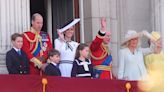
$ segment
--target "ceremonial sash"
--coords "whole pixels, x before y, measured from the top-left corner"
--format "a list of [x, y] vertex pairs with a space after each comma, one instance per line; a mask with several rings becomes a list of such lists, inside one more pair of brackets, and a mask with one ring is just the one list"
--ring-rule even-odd
[[42, 33], [40, 34], [41, 36], [41, 41], [37, 40], [36, 45], [37, 45], [35, 51], [34, 49], [33, 54], [34, 56], [38, 56], [39, 53], [40, 55], [42, 49], [42, 53], [44, 51], [46, 51], [48, 45], [47, 42], [48, 41], [50, 40], [47, 38], [47, 34]]
[[35, 51], [34, 50], [33, 54], [35, 57], [39, 55], [37, 54], [39, 54], [41, 49], [41, 45], [40, 42], [39, 42], [37, 47]]
[[111, 70], [111, 66], [109, 66], [112, 61], [112, 56], [111, 55], [107, 55], [109, 56], [103, 61], [101, 65], [98, 65], [94, 67], [96, 75], [95, 73], [95, 77], [98, 78], [102, 73], [102, 71], [110, 71]]

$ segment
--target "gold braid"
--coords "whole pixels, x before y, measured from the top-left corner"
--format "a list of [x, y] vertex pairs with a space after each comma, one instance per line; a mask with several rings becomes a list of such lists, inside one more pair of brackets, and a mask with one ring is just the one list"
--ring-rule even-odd
[[24, 33], [24, 35], [29, 42], [32, 43], [36, 42], [37, 38], [37, 36], [36, 34], [34, 40], [32, 40], [28, 37], [26, 33]]
[[107, 56], [108, 54], [108, 50], [107, 46], [106, 46], [102, 43], [100, 47], [102, 48], [103, 52], [100, 57], [97, 57], [92, 54], [90, 50], [90, 53], [91, 57], [96, 60], [101, 60]]
[[[36, 45], [33, 51], [32, 52], [33, 54], [35, 50], [36, 50], [38, 42], [40, 42], [40, 45], [43, 50], [42, 44], [42, 40], [41, 42], [42, 37], [36, 32], [35, 31], [33, 28], [31, 28], [31, 32], [35, 34], [34, 40], [31, 40], [25, 32], [24, 34], [25, 38], [30, 42], [30, 50], [31, 48], [33, 43], [36, 42]], [[43, 55], [43, 51], [41, 49], [40, 54]]]

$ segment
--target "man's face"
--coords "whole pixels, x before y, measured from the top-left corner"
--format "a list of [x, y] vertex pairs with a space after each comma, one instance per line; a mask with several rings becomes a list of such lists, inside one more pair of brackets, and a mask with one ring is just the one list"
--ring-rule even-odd
[[107, 32], [105, 35], [104, 40], [103, 38], [103, 42], [106, 44], [110, 44], [109, 43], [111, 39], [111, 33]]
[[34, 21], [33, 19], [32, 22], [32, 27], [37, 31], [41, 31], [43, 24], [43, 18], [40, 16], [36, 16]]

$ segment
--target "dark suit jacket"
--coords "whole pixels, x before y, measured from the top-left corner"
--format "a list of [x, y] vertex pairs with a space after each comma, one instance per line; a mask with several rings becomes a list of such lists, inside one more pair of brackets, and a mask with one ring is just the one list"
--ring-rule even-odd
[[6, 64], [9, 74], [29, 74], [29, 61], [25, 53], [21, 50], [21, 55], [20, 55], [15, 51], [16, 50], [12, 48], [11, 50], [7, 52], [6, 57]]
[[58, 67], [50, 63], [46, 66], [45, 70], [45, 74], [51, 76], [61, 76], [61, 72], [60, 72], [59, 68], [56, 68]]

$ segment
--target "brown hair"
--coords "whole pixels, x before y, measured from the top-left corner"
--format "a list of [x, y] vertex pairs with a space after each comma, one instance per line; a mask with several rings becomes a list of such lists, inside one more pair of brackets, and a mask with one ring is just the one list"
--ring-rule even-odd
[[86, 44], [82, 43], [80, 43], [76, 50], [75, 59], [78, 59], [80, 56], [80, 51], [84, 49], [86, 47], [90, 47]]
[[11, 35], [11, 41], [15, 41], [17, 37], [22, 37], [22, 34], [16, 33], [15, 33]]
[[48, 54], [48, 58], [53, 57], [55, 55], [59, 55], [60, 57], [60, 52], [58, 50], [54, 49], [53, 49], [49, 51]]

